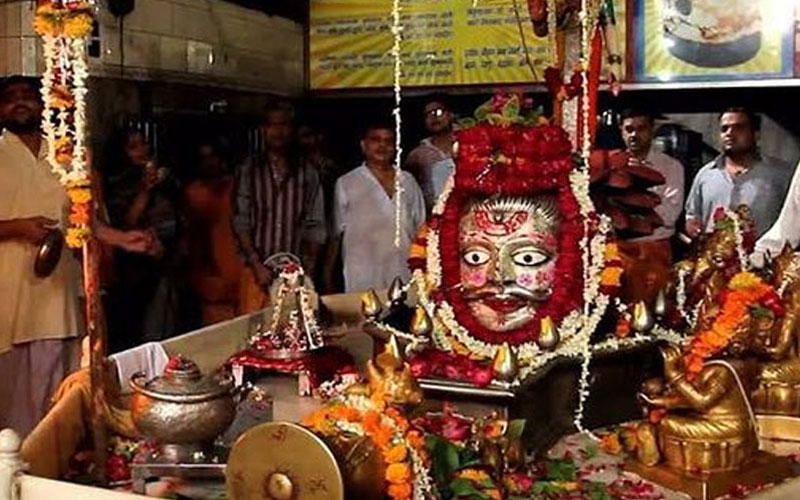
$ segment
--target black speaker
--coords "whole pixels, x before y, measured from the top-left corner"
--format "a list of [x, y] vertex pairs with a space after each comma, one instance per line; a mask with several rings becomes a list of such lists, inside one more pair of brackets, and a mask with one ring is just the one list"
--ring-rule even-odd
[[109, 10], [114, 16], [119, 17], [126, 16], [134, 10], [135, 6], [135, 0], [107, 0], [107, 5]]

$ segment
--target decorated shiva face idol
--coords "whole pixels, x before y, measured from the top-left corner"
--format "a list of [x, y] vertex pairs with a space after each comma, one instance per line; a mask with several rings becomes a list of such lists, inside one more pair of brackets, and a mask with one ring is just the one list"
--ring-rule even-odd
[[553, 289], [558, 251], [559, 214], [555, 197], [546, 195], [531, 197], [494, 197], [468, 204], [460, 220], [459, 234], [460, 262], [460, 279], [463, 296], [474, 318], [485, 328], [497, 332], [505, 332], [519, 328], [534, 318], [538, 307], [550, 298]]

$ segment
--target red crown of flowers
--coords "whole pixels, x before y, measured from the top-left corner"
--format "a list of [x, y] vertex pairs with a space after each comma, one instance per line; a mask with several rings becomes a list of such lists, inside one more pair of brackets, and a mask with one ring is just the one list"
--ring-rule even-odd
[[500, 125], [481, 123], [457, 133], [458, 149], [456, 156], [457, 167], [455, 177], [456, 188], [472, 194], [495, 195], [528, 195], [561, 187], [568, 181], [568, 174], [574, 167], [571, 144], [568, 136], [562, 128], [550, 125], [533, 126], [516, 124]]

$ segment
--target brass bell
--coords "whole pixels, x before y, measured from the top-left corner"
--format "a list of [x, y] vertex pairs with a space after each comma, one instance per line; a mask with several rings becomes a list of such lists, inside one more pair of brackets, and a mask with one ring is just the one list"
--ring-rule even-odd
[[640, 301], [634, 305], [633, 318], [631, 325], [634, 331], [641, 333], [645, 333], [652, 329], [654, 325], [654, 318], [646, 304], [642, 301]]
[[364, 316], [369, 319], [375, 319], [380, 313], [382, 309], [381, 301], [374, 289], [370, 289], [361, 296], [361, 311]]
[[414, 335], [420, 337], [426, 337], [432, 332], [433, 326], [431, 319], [424, 307], [420, 306], [417, 306], [414, 311], [410, 325], [410, 332]]
[[654, 313], [657, 318], [662, 318], [666, 315], [667, 309], [667, 305], [666, 292], [662, 287], [659, 291], [655, 299], [653, 310]]
[[402, 281], [399, 277], [395, 277], [389, 287], [388, 292], [388, 298], [391, 306], [397, 305], [405, 300], [406, 296], [404, 289], [404, 285]]
[[550, 316], [548, 316], [541, 319], [539, 335], [536, 342], [540, 348], [547, 350], [551, 350], [555, 348], [560, 341], [560, 335]]
[[496, 378], [501, 381], [510, 382], [516, 378], [519, 370], [516, 355], [513, 350], [507, 342], [504, 342], [498, 349], [493, 360], [492, 367]]

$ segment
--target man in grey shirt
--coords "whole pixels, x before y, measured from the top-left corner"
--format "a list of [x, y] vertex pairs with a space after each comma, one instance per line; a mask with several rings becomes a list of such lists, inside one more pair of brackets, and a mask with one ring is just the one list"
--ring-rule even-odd
[[760, 116], [741, 108], [730, 108], [720, 115], [720, 138], [723, 151], [721, 155], [698, 172], [692, 184], [686, 203], [686, 232], [693, 238], [704, 232], [713, 231], [713, 214], [719, 208], [732, 209], [743, 204], [750, 206], [758, 237], [766, 232], [776, 220], [780, 212], [793, 171], [787, 163], [777, 159], [763, 156], [758, 153], [757, 143], [761, 122]]

